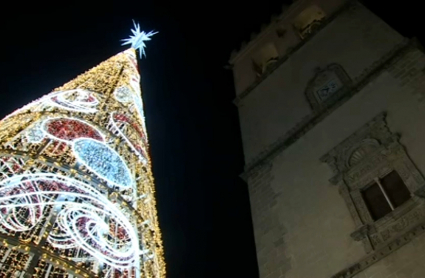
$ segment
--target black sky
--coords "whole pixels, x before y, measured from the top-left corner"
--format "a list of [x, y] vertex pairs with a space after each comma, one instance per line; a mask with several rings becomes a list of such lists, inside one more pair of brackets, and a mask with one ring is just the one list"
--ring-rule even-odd
[[[144, 103], [157, 191], [158, 212], [164, 240], [168, 277], [234, 277], [253, 278], [258, 277], [248, 195], [245, 183], [238, 176], [243, 170], [243, 158], [237, 112], [232, 102], [234, 95], [232, 72], [224, 69], [231, 51], [249, 38], [251, 32], [258, 32], [261, 24], [268, 23], [271, 15], [280, 13], [283, 1], [235, 1], [188, 2], [146, 1], [115, 1], [110, 4], [98, 1], [68, 2], [58, 1], [56, 5], [37, 3], [25, 4], [18, 1], [2, 11], [1, 24], [1, 40], [0, 117], [43, 95], [126, 48], [120, 46], [120, 39], [128, 37], [133, 18], [140, 23], [143, 30], [155, 29], [159, 31], [147, 45], [147, 58], [140, 62]], [[364, 3], [382, 17], [405, 36], [422, 36], [419, 5], [410, 0], [406, 5], [389, 6], [389, 2], [368, 1]]]

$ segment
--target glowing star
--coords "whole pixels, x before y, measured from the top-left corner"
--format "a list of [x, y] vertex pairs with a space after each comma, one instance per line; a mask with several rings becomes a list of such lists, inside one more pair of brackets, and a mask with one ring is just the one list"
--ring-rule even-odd
[[151, 40], [151, 36], [158, 33], [159, 32], [155, 32], [151, 31], [148, 33], [143, 32], [145, 31], [140, 31], [140, 25], [135, 23], [133, 20], [134, 27], [135, 28], [131, 30], [133, 34], [134, 35], [127, 39], [123, 39], [124, 43], [122, 45], [132, 44], [131, 45], [131, 47], [140, 51], [140, 58], [142, 58], [144, 54], [145, 58], [146, 56], [145, 50], [146, 45], [145, 45], [144, 41], [148, 41]]

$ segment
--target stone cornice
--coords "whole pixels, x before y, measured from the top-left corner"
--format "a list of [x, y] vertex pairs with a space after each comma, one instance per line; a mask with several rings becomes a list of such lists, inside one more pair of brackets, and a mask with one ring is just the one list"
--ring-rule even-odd
[[417, 41], [413, 40], [405, 39], [377, 61], [372, 64], [369, 68], [365, 69], [361, 75], [353, 80], [352, 84], [347, 88], [345, 93], [338, 98], [334, 103], [319, 111], [314, 112], [307, 116], [284, 135], [269, 146], [245, 166], [245, 172], [240, 176], [245, 179], [249, 176], [251, 171], [261, 167], [261, 165], [270, 161], [276, 157], [280, 153], [294, 143], [306, 133], [330, 114], [356, 94], [362, 90], [369, 82], [378, 76], [393, 63], [408, 51], [417, 45]]
[[403, 235], [394, 240], [381, 249], [377, 250], [370, 254], [366, 256], [357, 262], [334, 275], [330, 278], [348, 278], [352, 277], [382, 259], [411, 241], [413, 239], [421, 235], [425, 232], [425, 221], [412, 229]]

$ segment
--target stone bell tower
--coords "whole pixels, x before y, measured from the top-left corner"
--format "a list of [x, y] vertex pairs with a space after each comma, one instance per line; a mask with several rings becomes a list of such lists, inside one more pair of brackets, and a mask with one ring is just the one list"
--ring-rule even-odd
[[260, 276], [264, 278], [349, 277], [425, 277], [425, 106], [423, 101], [425, 92], [425, 56], [416, 40], [405, 38], [357, 1], [331, 0], [298, 0], [288, 7], [239, 50], [232, 53], [230, 60], [233, 69], [236, 94], [235, 102], [239, 111], [245, 159], [245, 171], [242, 175], [249, 187]]

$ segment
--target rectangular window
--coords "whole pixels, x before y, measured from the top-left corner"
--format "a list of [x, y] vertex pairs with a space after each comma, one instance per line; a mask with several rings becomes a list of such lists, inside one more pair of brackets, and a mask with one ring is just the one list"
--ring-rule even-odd
[[410, 192], [396, 171], [393, 171], [381, 179], [376, 179], [373, 184], [362, 191], [362, 195], [372, 217], [375, 221], [383, 217], [407, 201], [411, 198]]

